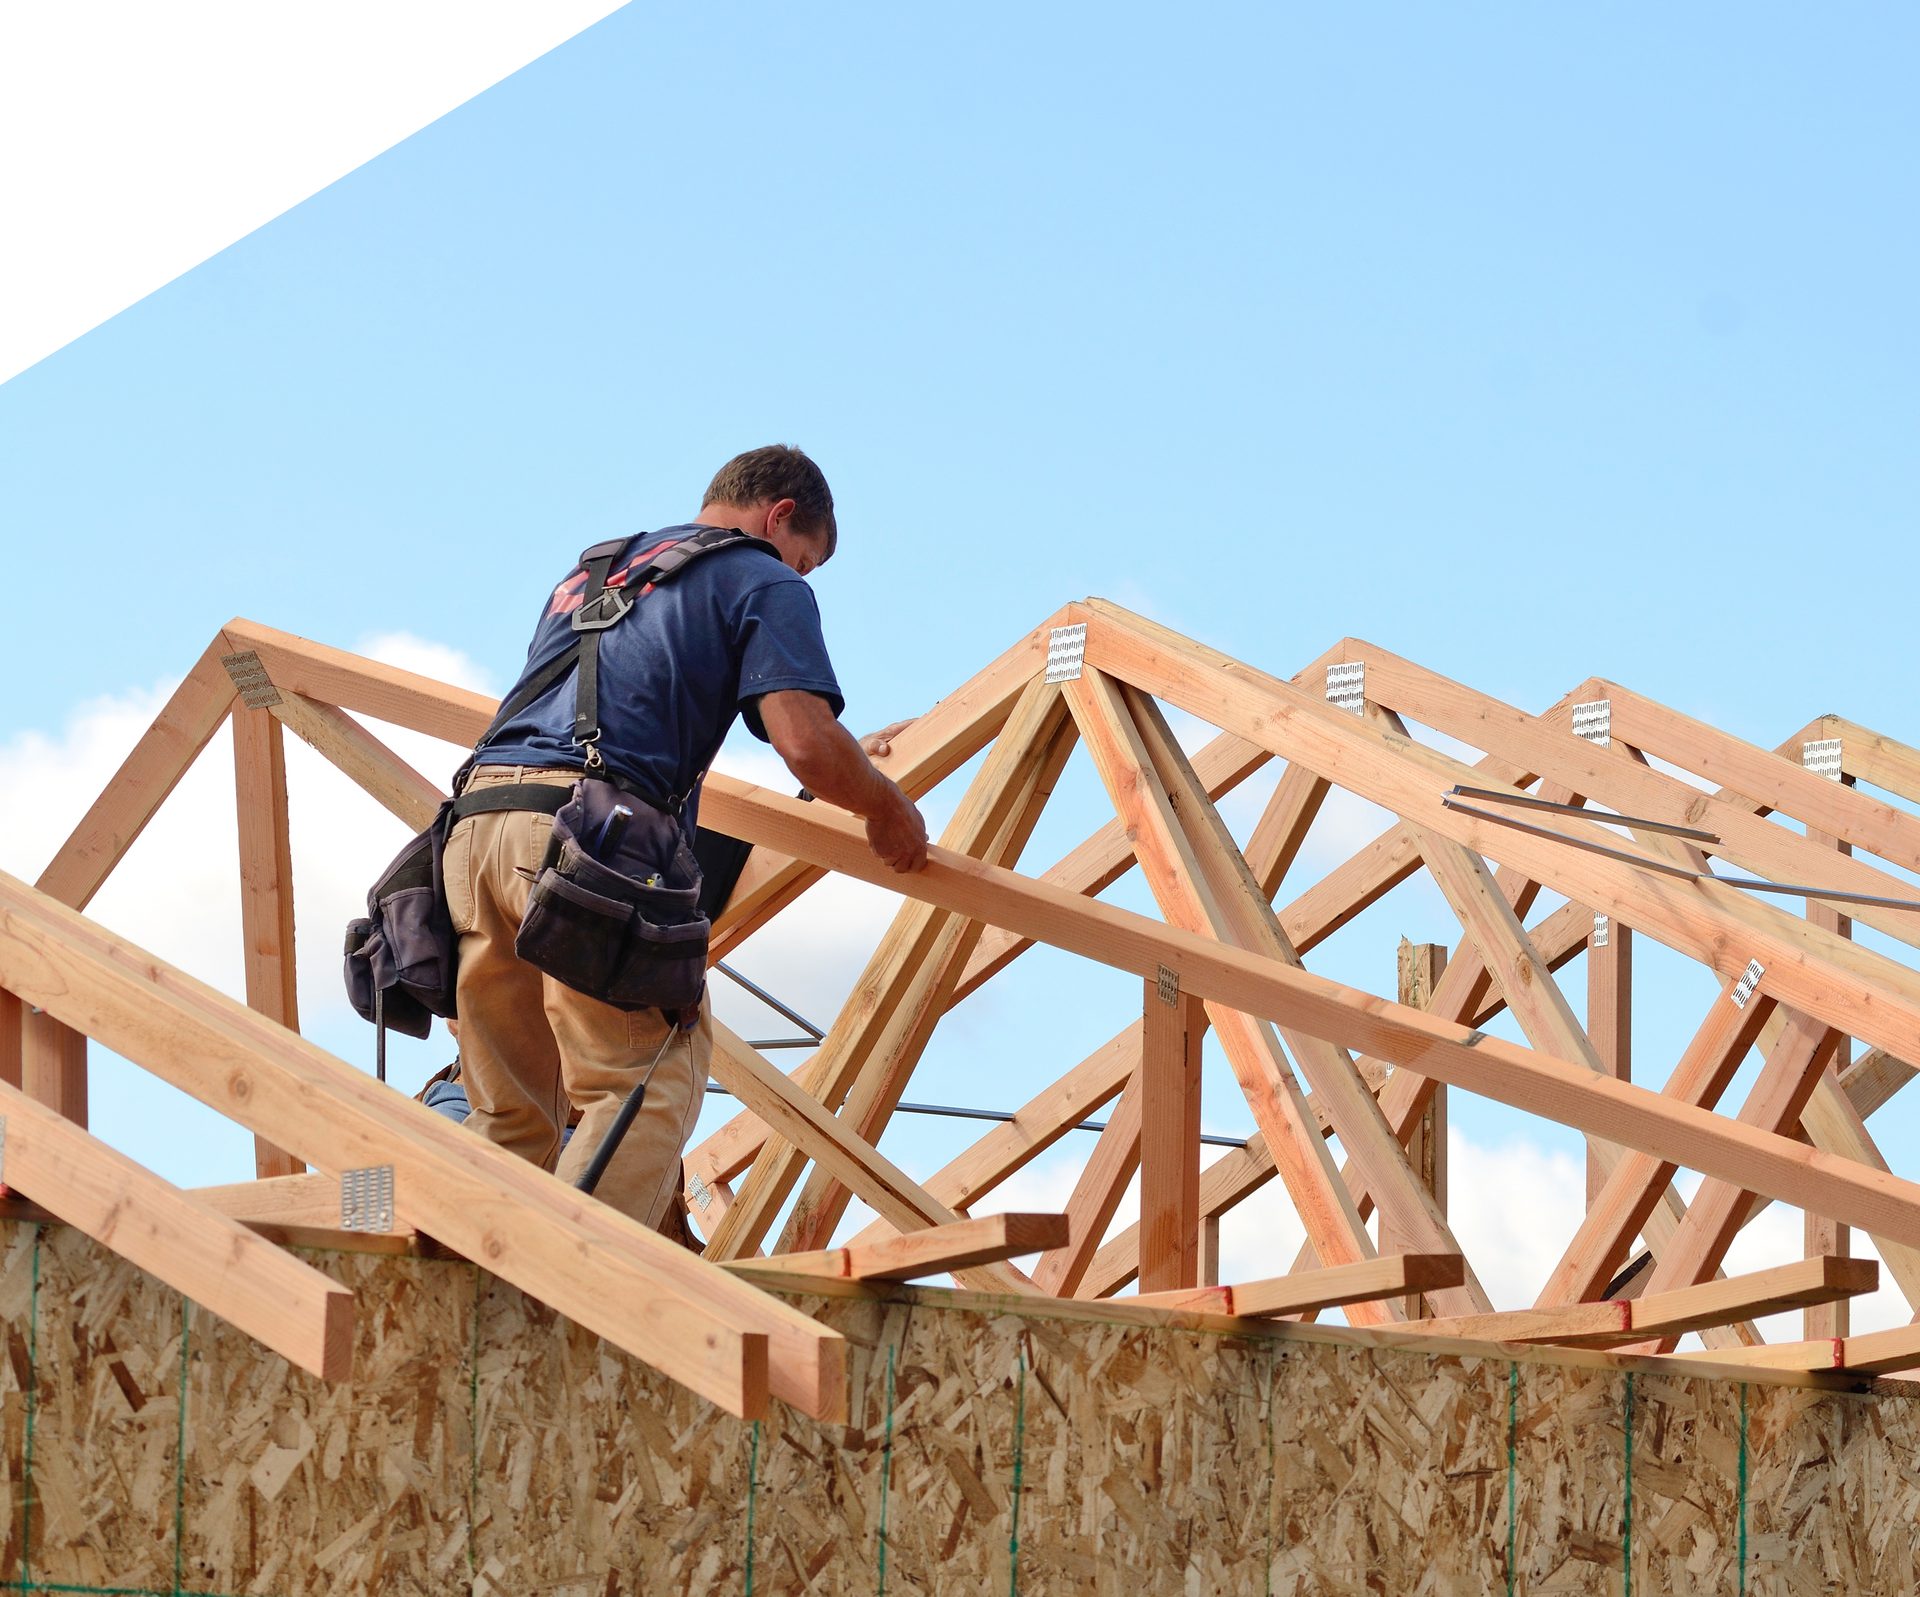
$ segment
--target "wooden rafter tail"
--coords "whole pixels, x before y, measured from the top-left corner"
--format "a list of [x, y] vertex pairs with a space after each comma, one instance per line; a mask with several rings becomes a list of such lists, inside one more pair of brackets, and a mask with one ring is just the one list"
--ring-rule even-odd
[[1645, 1340], [1663, 1344], [1689, 1332], [1871, 1292], [1879, 1286], [1876, 1262], [1828, 1257], [1802, 1260], [1751, 1274], [1667, 1292], [1650, 1292], [1633, 1299], [1574, 1304], [1559, 1308], [1413, 1322], [1406, 1329], [1434, 1336], [1515, 1343], [1542, 1343], [1622, 1349]]
[[1775, 1344], [1735, 1351], [1730, 1355], [1713, 1352], [1686, 1351], [1673, 1355], [1679, 1358], [1737, 1364], [1748, 1367], [1794, 1370], [1843, 1370], [1862, 1375], [1886, 1374], [1909, 1371], [1920, 1365], [1920, 1325], [1907, 1325], [1879, 1332]]
[[[903, 1232], [953, 1224], [963, 1218], [936, 1200], [784, 1074], [766, 1063], [760, 1055], [721, 1023], [714, 1022], [715, 1043], [710, 1069], [716, 1078], [805, 1157], [817, 1161]], [[996, 1291], [1033, 1291], [1023, 1275], [1002, 1263], [990, 1263], [967, 1270], [963, 1284]]]
[[[1735, 1179], [1769, 1196], [1920, 1246], [1920, 1187], [1687, 1106], [1674, 1105], [1647, 1091], [1390, 1003], [1096, 900], [1090, 901], [935, 847], [925, 871], [902, 877], [873, 861], [853, 820], [716, 774], [703, 798], [730, 833], [767, 843], [851, 876], [1024, 934], [1143, 977], [1165, 965], [1179, 973], [1182, 988], [1248, 1013], [1278, 1018], [1346, 1047], [1623, 1144], [1668, 1154], [1705, 1173]], [[1891, 1010], [1901, 1002], [1876, 994], [1876, 1002]]]
[[[883, 1049], [896, 1014], [927, 1010], [928, 993], [940, 983], [953, 935], [962, 934], [948, 913], [922, 902], [903, 903], [823, 1041], [795, 1079], [829, 1111], [837, 1111]], [[1028, 775], [1037, 777], [1046, 765], [1047, 750], [1062, 718], [1058, 689], [1033, 675], [1024, 686], [993, 750], [945, 832], [945, 844], [970, 857], [990, 848], [1021, 802]], [[764, 1240], [802, 1174], [806, 1158], [787, 1141], [769, 1137], [734, 1201], [716, 1227], [705, 1254], [716, 1261], [746, 1256]], [[810, 1196], [817, 1205], [825, 1195], [818, 1186]], [[800, 1250], [827, 1239], [809, 1237]]]
[[[1145, 881], [1170, 925], [1190, 935], [1224, 939], [1235, 947], [1248, 928], [1228, 919], [1177, 816], [1132, 710], [1117, 684], [1100, 672], [1088, 671], [1067, 686], [1067, 698], [1115, 809], [1131, 834]], [[1209, 1017], [1308, 1232], [1325, 1259], [1344, 1264], [1374, 1257], [1373, 1243], [1350, 1200], [1276, 1035], [1245, 1011], [1209, 1005]], [[1393, 1318], [1386, 1305], [1370, 1305], [1361, 1312], [1370, 1324]], [[1262, 964], [1275, 957], [1272, 947], [1260, 951]], [[1142, 976], [1158, 974], [1159, 962]]]
[[970, 1272], [974, 1268], [1065, 1245], [1070, 1231], [1066, 1215], [1016, 1213], [992, 1215], [953, 1222], [871, 1243], [852, 1243], [839, 1248], [728, 1263], [725, 1268], [744, 1275], [791, 1275], [841, 1279], [904, 1282], [942, 1273]]
[[217, 638], [187, 675], [39, 877], [38, 889], [74, 909], [84, 908], [227, 717], [237, 696], [220, 662], [227, 646]]
[[[948, 828], [968, 854], [1007, 868], [1016, 864], [1078, 739], [1057, 687], [1037, 678], [1024, 693]], [[977, 944], [982, 926], [975, 920], [943, 916], [930, 951], [872, 1051], [847, 1090], [840, 1116], [871, 1144], [879, 1143]], [[804, 1251], [826, 1246], [838, 1226], [851, 1194], [843, 1182], [815, 1167], [794, 1203], [777, 1252]]]
[[[1568, 898], [1618, 918], [1714, 969], [1723, 980], [1736, 979], [1751, 958], [1763, 964], [1776, 995], [1841, 1030], [1898, 1053], [1920, 1045], [1920, 974], [1725, 886], [1657, 880], [1636, 866], [1477, 821], [1441, 803], [1446, 786], [1472, 777], [1467, 767], [1435, 750], [1364, 722], [1237, 661], [1221, 666], [1222, 657], [1103, 602], [1088, 602], [1087, 663], [1308, 767], [1335, 773], [1344, 787], [1476, 852], [1493, 855]], [[1613, 767], [1645, 772], [1623, 756]], [[1623, 841], [1607, 832], [1609, 847]], [[1567, 822], [1569, 833], [1587, 824]]]
[[836, 1419], [844, 1412], [846, 1345], [838, 1334], [705, 1264], [657, 1234], [453, 1124], [14, 879], [0, 875], [0, 983], [255, 1132], [328, 1171], [393, 1166], [397, 1215], [735, 1414], [763, 1413], [769, 1390], [806, 1412]]
[[[1048, 626], [1043, 626], [1026, 635], [983, 670], [933, 706], [893, 739], [890, 754], [875, 764], [916, 800], [968, 761], [1000, 733], [1021, 693], [1045, 665]], [[710, 959], [719, 960], [818, 881], [823, 871], [773, 850], [754, 849], [726, 906], [715, 918], [710, 939]]]
[[0, 1125], [4, 1125], [4, 1166], [7, 1185], [310, 1373], [331, 1382], [349, 1378], [353, 1350], [354, 1302], [351, 1291], [254, 1234], [190, 1192], [184, 1192], [9, 1085], [0, 1082]]
[[1274, 1318], [1354, 1305], [1383, 1298], [1435, 1292], [1464, 1285], [1467, 1273], [1463, 1256], [1455, 1254], [1388, 1254], [1359, 1263], [1247, 1283], [1139, 1295], [1134, 1301], [1144, 1305], [1226, 1314], [1247, 1318]]

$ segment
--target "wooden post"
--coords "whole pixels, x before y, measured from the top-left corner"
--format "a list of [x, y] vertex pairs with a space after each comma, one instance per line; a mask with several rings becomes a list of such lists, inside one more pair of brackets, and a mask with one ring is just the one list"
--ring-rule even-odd
[[1203, 1217], [1200, 1226], [1200, 1286], [1219, 1286], [1220, 1258], [1220, 1218], [1217, 1214]]
[[87, 1078], [87, 1036], [70, 1028], [43, 1011], [23, 1005], [20, 1032], [20, 1085], [26, 1094], [84, 1128], [88, 1123]]
[[[1804, 1256], [1810, 1258], [1825, 1256], [1843, 1258], [1850, 1257], [1850, 1227], [1809, 1211], [1803, 1211]], [[1831, 1302], [1812, 1304], [1803, 1309], [1804, 1337], [1810, 1340], [1822, 1338], [1844, 1338], [1850, 1335], [1850, 1305], [1845, 1298]], [[1852, 939], [1852, 919], [1825, 904], [1809, 900], [1806, 906], [1806, 919], [1842, 938]], [[1852, 854], [1852, 846], [1839, 838], [1808, 825], [1806, 833], [1808, 840], [1847, 856]], [[1851, 1038], [1841, 1038], [1831, 1069], [1836, 1077], [1851, 1064]], [[1853, 786], [1853, 777], [1843, 774], [1842, 784]]]
[[[1409, 1162], [1422, 1183], [1434, 1197], [1443, 1215], [1447, 1207], [1447, 1087], [1438, 1083], [1429, 1104], [1415, 1126], [1407, 1144]], [[1415, 944], [1402, 937], [1398, 951], [1398, 1002], [1415, 1008], [1428, 1009], [1448, 964], [1448, 948], [1443, 944]], [[1405, 1298], [1405, 1316], [1410, 1320], [1424, 1319], [1432, 1312], [1420, 1293]], [[1383, 1252], [1394, 1253], [1412, 1251], [1398, 1240], [1383, 1236]]]
[[15, 1087], [21, 1087], [23, 1082], [23, 1029], [26, 1007], [18, 997], [0, 988], [0, 1079]]
[[1200, 1285], [1201, 1212], [1199, 1203], [1201, 1082], [1201, 1044], [1206, 1025], [1204, 1005], [1169, 982], [1151, 977], [1144, 982], [1141, 1082], [1142, 1086], [1140, 1165], [1140, 1291], [1151, 1292], [1190, 1288]]
[[[292, 872], [283, 739], [280, 722], [266, 709], [235, 706], [233, 726], [246, 996], [249, 1007], [298, 1032]], [[256, 1173], [261, 1178], [302, 1173], [306, 1164], [256, 1134]]]
[[[1606, 1073], [1619, 1081], [1631, 1081], [1632, 930], [1616, 920], [1596, 918], [1594, 931], [1588, 942], [1588, 977], [1587, 1033]], [[1586, 1198], [1590, 1209], [1608, 1176], [1590, 1150], [1587, 1161]]]

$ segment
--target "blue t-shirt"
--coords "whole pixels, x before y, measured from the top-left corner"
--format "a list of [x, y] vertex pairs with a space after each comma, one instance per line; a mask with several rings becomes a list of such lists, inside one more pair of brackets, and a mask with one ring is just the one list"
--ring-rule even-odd
[[[844, 707], [822, 635], [817, 604], [807, 581], [773, 555], [743, 544], [703, 556], [636, 602], [631, 614], [600, 635], [598, 703], [601, 757], [614, 772], [660, 798], [691, 790], [717, 754], [738, 710], [757, 739], [768, 741], [758, 711], [759, 696], [781, 690], [810, 691], [827, 700], [837, 717]], [[572, 671], [515, 716], [476, 757], [476, 763], [580, 767], [585, 754], [572, 741], [577, 670]], [[521, 682], [574, 643], [570, 617], [580, 606], [587, 576], [577, 565], [544, 605]], [[637, 535], [614, 561], [607, 586], [618, 587], [658, 549], [700, 530], [688, 524]], [[695, 823], [696, 799], [682, 817], [689, 832]]]

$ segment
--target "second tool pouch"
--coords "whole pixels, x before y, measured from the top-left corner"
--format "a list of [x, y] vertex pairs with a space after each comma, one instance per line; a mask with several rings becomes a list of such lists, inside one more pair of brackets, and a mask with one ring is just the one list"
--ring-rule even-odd
[[[704, 988], [710, 921], [699, 909], [701, 873], [678, 819], [607, 781], [587, 777], [576, 783], [570, 801], [555, 813], [552, 838], [534, 882], [514, 948], [520, 958], [572, 989], [627, 1011], [654, 1007], [669, 1012], [697, 1006]], [[623, 830], [608, 826], [616, 805], [632, 812]]]

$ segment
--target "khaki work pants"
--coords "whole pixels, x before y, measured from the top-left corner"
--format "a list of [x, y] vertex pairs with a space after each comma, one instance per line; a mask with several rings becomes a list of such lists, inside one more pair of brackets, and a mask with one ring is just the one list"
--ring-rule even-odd
[[[670, 1026], [656, 1009], [627, 1012], [577, 993], [519, 959], [513, 948], [532, 883], [515, 868], [536, 871], [548, 845], [553, 818], [540, 812], [506, 811], [464, 817], [451, 832], [445, 854], [446, 896], [459, 942], [458, 999], [462, 1080], [473, 1109], [468, 1128], [573, 1184], [583, 1172], [630, 1091], [660, 1051]], [[597, 1197], [652, 1228], [673, 1230], [680, 1199], [680, 1156], [702, 1107], [712, 1043], [710, 1011], [703, 997], [698, 1025], [674, 1039], [651, 1076], [643, 1106], [595, 1191]], [[574, 774], [532, 767], [496, 765], [476, 768], [463, 791], [527, 782], [571, 786]], [[563, 1152], [562, 1133], [575, 1106], [582, 1118]]]

